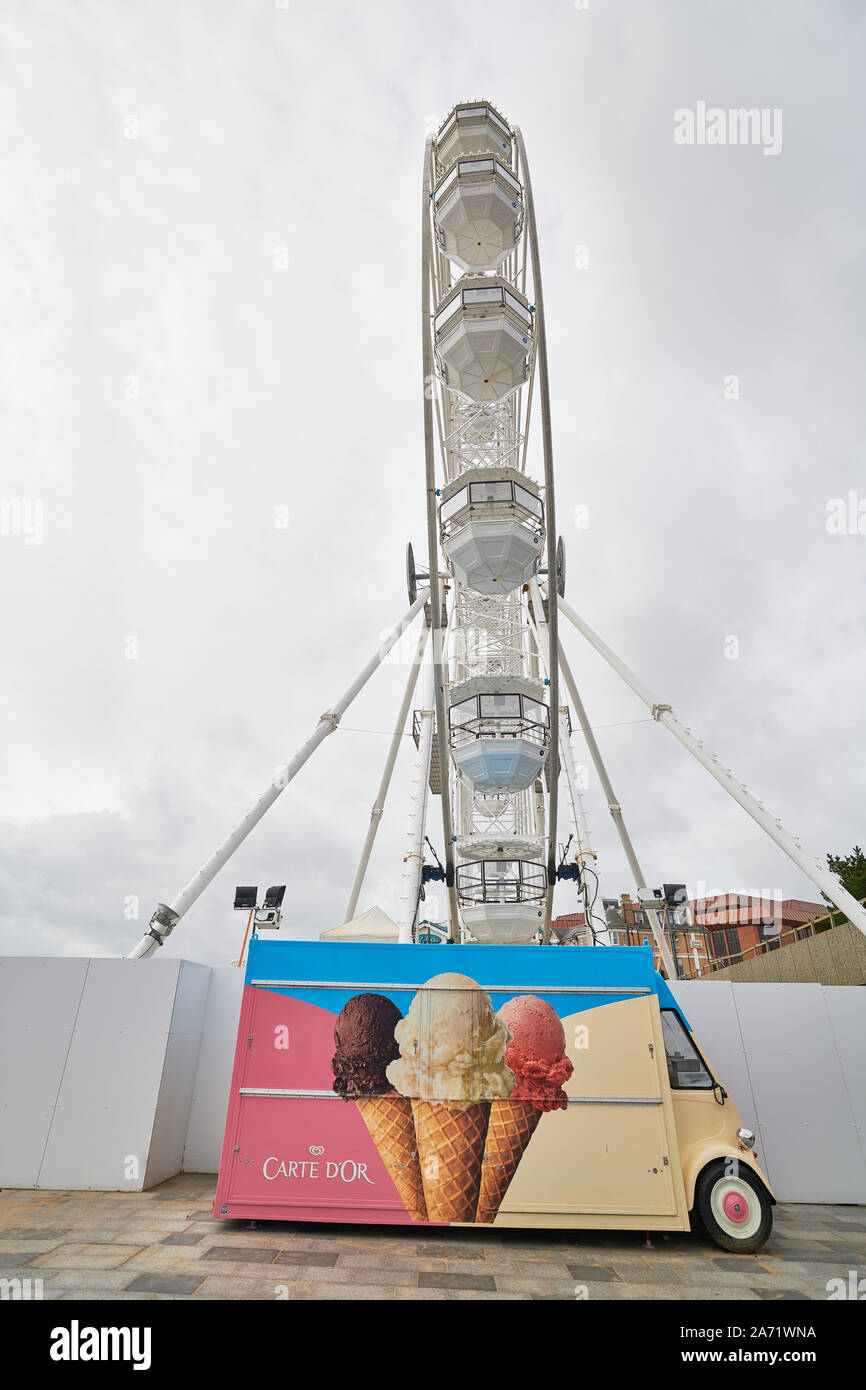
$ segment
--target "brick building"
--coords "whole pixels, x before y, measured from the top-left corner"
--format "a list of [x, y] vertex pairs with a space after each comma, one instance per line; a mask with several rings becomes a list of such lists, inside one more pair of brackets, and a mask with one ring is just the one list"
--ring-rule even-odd
[[[726, 894], [686, 902], [681, 894], [662, 892], [657, 909], [681, 979], [704, 975], [711, 961], [726, 965], [760, 949], [777, 949], [798, 939], [798, 929], [827, 914], [826, 904], [794, 899], [767, 899], [746, 894]], [[639, 945], [646, 941], [653, 946], [655, 964], [658, 969], [658, 953], [645, 911], [626, 893], [619, 899], [603, 899], [606, 926], [600, 938], [609, 945]], [[559, 916], [551, 922], [552, 933], [561, 945], [592, 945], [592, 938], [582, 912]]]
[[692, 904], [695, 921], [708, 935], [713, 959], [729, 964], [746, 954], [755, 954], [754, 948], [778, 949], [796, 939], [796, 929], [828, 913], [826, 904], [794, 899], [768, 899], [750, 895], [729, 893], [710, 898], [696, 899]]

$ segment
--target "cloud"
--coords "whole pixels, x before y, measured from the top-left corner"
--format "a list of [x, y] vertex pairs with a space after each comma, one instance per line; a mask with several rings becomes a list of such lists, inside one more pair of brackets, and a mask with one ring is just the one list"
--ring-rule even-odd
[[[425, 124], [462, 98], [486, 95], [525, 131], [540, 217], [560, 520], [569, 555], [569, 599], [635, 669], [817, 853], [863, 841], [860, 761], [866, 537], [827, 535], [826, 501], [863, 486], [862, 316], [864, 196], [853, 145], [863, 127], [862, 26], [854, 8], [735, 3], [713, 11], [669, 3], [541, 7], [532, 17], [510, 0], [497, 8], [448, 2], [436, 12], [398, 3], [124, 7], [102, 1], [83, 10], [43, 2], [2, 16], [0, 34], [16, 56], [0, 98], [6, 141], [0, 172], [12, 216], [0, 274], [3, 495], [44, 501], [44, 543], [0, 536], [6, 681], [0, 701], [6, 772], [1, 792], [3, 951], [117, 954], [133, 945], [157, 901], [173, 898], [404, 611], [403, 549], [410, 536], [423, 551], [424, 517], [418, 318], [420, 170]], [[342, 918], [404, 676], [386, 667], [165, 947], [204, 961], [235, 956], [244, 924], [230, 913], [233, 883], [287, 881], [287, 930], [312, 935]], [[569, 632], [565, 640], [599, 738], [649, 880], [781, 886], [786, 896], [814, 897], [814, 889], [655, 724], [632, 724], [643, 708]], [[673, 111], [696, 102], [784, 109], [783, 152], [674, 145]], [[406, 740], [362, 905], [398, 911], [412, 750]], [[586, 799], [605, 894], [631, 887], [608, 813], [592, 781]], [[140, 919], [123, 917], [128, 896], [140, 898]], [[589, 528], [574, 527], [575, 507], [589, 506]], [[740, 639], [739, 659], [724, 657], [728, 635]], [[575, 269], [575, 246], [588, 248], [588, 268]], [[723, 395], [729, 375], [739, 378], [739, 399]]]

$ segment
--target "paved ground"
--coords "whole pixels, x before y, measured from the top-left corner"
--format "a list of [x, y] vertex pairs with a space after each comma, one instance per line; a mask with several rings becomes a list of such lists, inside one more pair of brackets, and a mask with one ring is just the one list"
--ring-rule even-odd
[[772, 1239], [757, 1256], [729, 1256], [701, 1235], [653, 1235], [654, 1250], [645, 1251], [640, 1233], [477, 1231], [266, 1223], [251, 1231], [246, 1223], [217, 1221], [210, 1215], [216, 1179], [209, 1175], [181, 1175], [147, 1193], [45, 1193], [28, 1190], [0, 1191], [0, 1278], [42, 1279], [43, 1298], [100, 1300], [203, 1299], [573, 1299], [578, 1285], [590, 1299], [715, 1299], [720, 1300], [827, 1299], [827, 1280], [866, 1274], [866, 1207], [788, 1205], [776, 1207]]

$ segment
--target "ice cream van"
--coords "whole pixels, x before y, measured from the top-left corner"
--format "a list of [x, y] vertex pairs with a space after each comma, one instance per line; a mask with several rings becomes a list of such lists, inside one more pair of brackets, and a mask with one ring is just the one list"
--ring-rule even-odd
[[724, 1250], [743, 1252], [758, 1250], [770, 1233], [774, 1198], [748, 1130], [652, 961], [650, 947], [566, 948], [444, 944], [434, 952], [415, 945], [275, 941], [254, 937], [249, 952], [214, 1214], [227, 1219], [550, 1228], [594, 1228], [687, 1231], [698, 1222]]

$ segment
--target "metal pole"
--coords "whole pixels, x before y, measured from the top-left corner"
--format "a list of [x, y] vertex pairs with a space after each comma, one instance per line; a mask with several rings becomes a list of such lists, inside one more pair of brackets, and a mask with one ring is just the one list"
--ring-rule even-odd
[[565, 781], [570, 803], [572, 827], [577, 846], [576, 860], [582, 868], [584, 862], [589, 862], [594, 871], [597, 857], [591, 846], [590, 834], [581, 792], [579, 787], [569, 731], [567, 707], [561, 705], [559, 715], [559, 735]]
[[[559, 727], [561, 762], [565, 777], [571, 812], [572, 829], [578, 845], [577, 859], [580, 864], [584, 856], [594, 863], [597, 857], [591, 847], [590, 834], [582, 793], [578, 783], [572, 748], [568, 728], [566, 706], [559, 706]], [[549, 639], [540, 592], [537, 579], [530, 580], [529, 590], [532, 612], [528, 615], [538, 657], [544, 670], [549, 670]], [[551, 730], [553, 716], [551, 710]]]
[[[532, 187], [522, 131], [515, 127], [515, 136], [523, 176], [525, 215], [524, 234], [529, 236], [535, 306], [535, 332], [539, 382], [545, 481], [545, 503], [548, 574], [551, 597], [548, 620], [550, 639], [549, 691], [551, 713], [559, 709], [558, 657], [558, 622], [556, 602], [556, 556], [557, 540], [553, 457], [546, 336], [540, 261]], [[558, 739], [552, 737], [549, 756], [550, 790], [548, 801], [548, 889], [542, 941], [548, 945], [550, 938], [550, 920], [554, 887], [556, 880], [556, 847], [559, 769], [559, 752]]]
[[664, 725], [803, 872], [845, 915], [862, 933], [866, 936], [866, 910], [817, 859], [809, 858], [795, 839], [733, 776], [731, 772], [720, 765], [716, 756], [705, 752], [701, 744], [673, 713], [670, 705], [659, 702], [653, 695], [584, 621], [564, 599], [559, 598], [559, 606], [563, 613], [644, 703], [656, 721]]
[[377, 650], [338, 702], [322, 715], [315, 730], [291, 761], [279, 769], [265, 791], [184, 888], [169, 905], [160, 903], [153, 915], [147, 932], [129, 955], [130, 959], [148, 958], [162, 945], [179, 920], [205, 889], [323, 740], [336, 729], [343, 714], [427, 601], [429, 590], [423, 589], [399, 624]]
[[241, 969], [243, 962], [243, 958], [250, 929], [255, 909], [254, 907], [249, 913], [239, 959], [236, 966]]
[[[602, 919], [593, 918], [589, 888], [584, 870], [588, 867], [598, 883], [597, 857], [591, 846], [588, 824], [582, 793], [578, 783], [569, 731], [566, 706], [560, 706], [558, 721], [561, 763], [563, 769], [574, 837], [577, 843], [576, 861], [581, 869], [581, 894], [584, 904], [586, 926], [592, 932], [598, 919], [599, 930], [606, 926]], [[539, 661], [545, 671], [549, 669], [549, 636], [537, 579], [533, 578], [529, 583], [530, 609], [528, 614], [531, 631]]]
[[420, 635], [416, 649], [412, 657], [410, 671], [387, 756], [382, 776], [370, 816], [370, 821], [354, 881], [345, 912], [344, 921], [349, 922], [354, 916], [373, 846], [381, 821], [395, 763], [404, 734], [413, 695], [429, 637], [429, 630], [425, 625]]
[[638, 860], [624, 821], [621, 806], [616, 797], [569, 664], [560, 643], [560, 666], [585, 740], [603, 791], [623, 849], [637, 888], [640, 904], [649, 919], [660, 957], [670, 980], [676, 978], [673, 962], [656, 910], [645, 906], [642, 900], [648, 893], [647, 881]]
[[419, 741], [411, 797], [414, 807], [409, 835], [409, 850], [404, 859], [404, 868], [399, 935], [400, 942], [410, 942], [418, 905], [424, 855], [423, 850], [434, 722], [433, 695], [434, 667], [432, 661], [426, 669], [420, 716]]
[[449, 941], [459, 941], [459, 924], [455, 877], [454, 840], [449, 790], [448, 741], [442, 670], [442, 641], [441, 598], [439, 578], [439, 547], [432, 410], [433, 362], [430, 293], [430, 251], [431, 247], [430, 208], [430, 170], [432, 154], [432, 137], [426, 141], [422, 191], [422, 353], [428, 556], [433, 646], [433, 694], [436, 723], [441, 792], [445, 865], [449, 912]]

